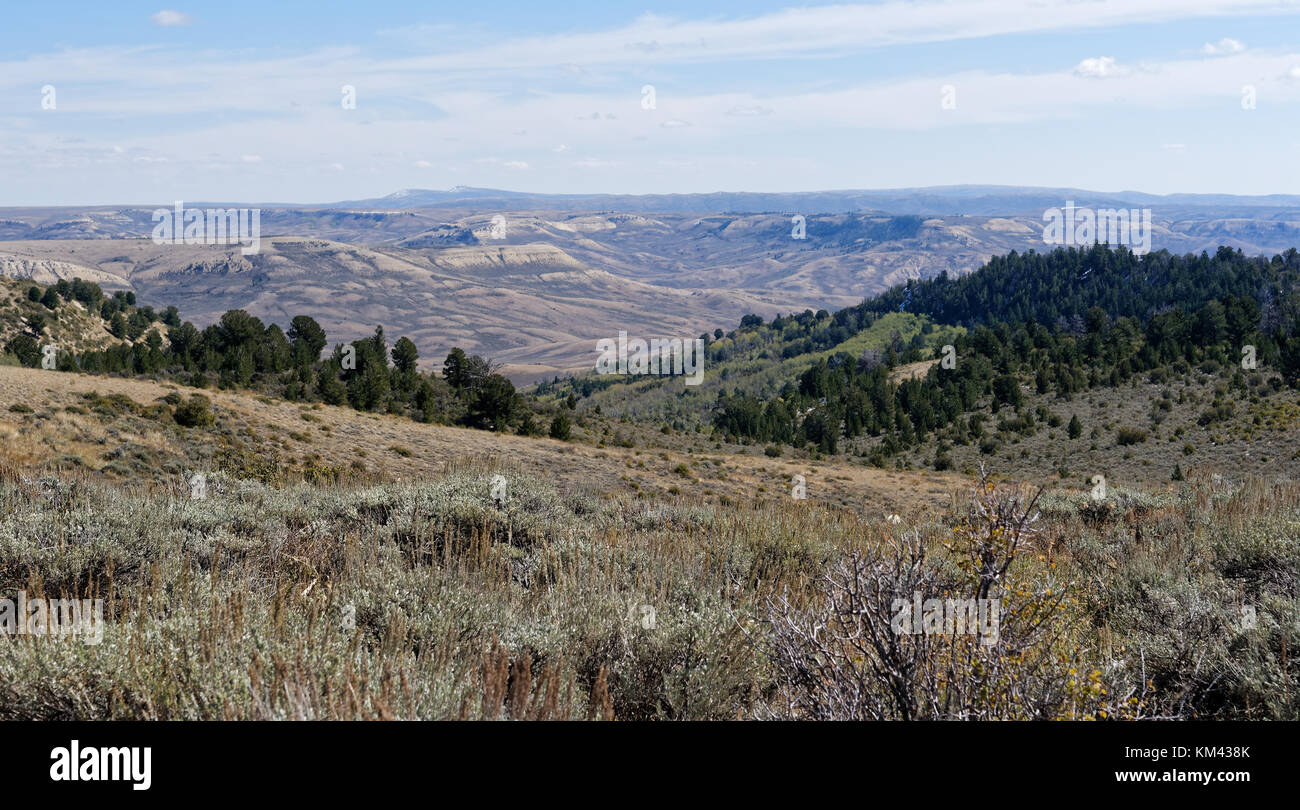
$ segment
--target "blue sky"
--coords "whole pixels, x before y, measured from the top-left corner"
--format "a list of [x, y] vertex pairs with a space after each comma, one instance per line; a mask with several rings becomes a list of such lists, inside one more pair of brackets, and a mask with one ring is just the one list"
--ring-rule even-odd
[[[1156, 192], [1300, 193], [1300, 0], [897, 0], [859, 4], [670, 2], [436, 3], [225, 2], [174, 6], [102, 2], [23, 3], [6, 9], [0, 46], [0, 205], [163, 204], [176, 200], [311, 203], [380, 196], [401, 189], [470, 185], [558, 193], [782, 191], [988, 183]], [[355, 89], [355, 109], [342, 105], [344, 85]], [[642, 105], [645, 85], [654, 87], [654, 109]]]

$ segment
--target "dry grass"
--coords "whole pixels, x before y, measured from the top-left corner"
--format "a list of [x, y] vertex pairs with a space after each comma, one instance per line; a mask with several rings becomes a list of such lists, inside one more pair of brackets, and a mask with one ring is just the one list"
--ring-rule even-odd
[[[319, 470], [353, 471], [359, 459], [372, 480], [413, 481], [440, 474], [459, 457], [506, 461], [523, 471], [567, 487], [645, 498], [667, 497], [672, 486], [685, 496], [742, 502], [790, 500], [794, 474], [805, 475], [809, 498], [871, 512], [908, 513], [948, 502], [966, 479], [954, 474], [876, 470], [847, 460], [769, 459], [756, 446], [706, 454], [571, 443], [414, 422], [405, 418], [322, 405], [306, 405], [258, 397], [247, 392], [206, 391], [219, 420], [213, 429], [193, 430], [126, 414], [107, 420], [100, 414], [67, 412], [66, 407], [83, 408], [86, 394], [120, 395], [146, 406], [169, 394], [190, 395], [195, 390], [168, 383], [0, 366], [0, 433], [12, 438], [0, 448], [0, 459], [35, 472], [60, 457], [76, 456], [87, 469], [102, 470], [112, 461], [104, 456], [123, 446], [128, 454], [141, 447], [153, 450], [154, 468], [134, 467], [128, 477], [174, 478], [183, 470], [209, 470], [271, 459], [273, 470], [294, 479]], [[3, 409], [14, 403], [27, 403], [35, 412], [21, 415]], [[683, 463], [694, 472], [687, 478], [675, 472]], [[254, 472], [235, 466], [236, 475]]]

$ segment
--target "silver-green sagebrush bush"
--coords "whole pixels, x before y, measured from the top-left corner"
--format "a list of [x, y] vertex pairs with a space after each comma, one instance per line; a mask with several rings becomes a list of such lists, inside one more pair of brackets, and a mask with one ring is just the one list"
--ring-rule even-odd
[[[1196, 481], [1174, 496], [1115, 495], [1103, 502], [1051, 494], [1033, 503], [1021, 491], [980, 482], [964, 507], [897, 525], [808, 502], [732, 505], [611, 499], [584, 492], [561, 492], [519, 471], [464, 467], [430, 482], [360, 486], [300, 484], [281, 488], [210, 474], [201, 498], [187, 485], [145, 493], [82, 479], [72, 483], [7, 474], [0, 486], [0, 593], [105, 599], [103, 642], [0, 634], [0, 719], [455, 719], [711, 719], [792, 717], [1023, 718], [1300, 717], [1294, 696], [1300, 544], [1300, 486]], [[894, 598], [919, 593], [997, 597], [1004, 609], [996, 644], [971, 636], [889, 636], [855, 649], [866, 620], [887, 629]], [[1243, 606], [1253, 609], [1253, 627], [1243, 627]]]

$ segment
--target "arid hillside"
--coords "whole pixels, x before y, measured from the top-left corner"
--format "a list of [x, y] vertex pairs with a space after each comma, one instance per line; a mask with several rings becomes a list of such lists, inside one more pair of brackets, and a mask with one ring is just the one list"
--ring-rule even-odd
[[55, 470], [73, 471], [126, 484], [180, 486], [195, 472], [216, 471], [275, 482], [298, 479], [424, 480], [467, 464], [492, 464], [551, 482], [562, 489], [600, 495], [723, 502], [792, 501], [795, 475], [803, 476], [807, 501], [851, 508], [866, 514], [906, 513], [948, 503], [969, 479], [961, 475], [921, 471], [884, 471], [833, 459], [767, 458], [757, 446], [715, 448], [700, 441], [684, 442], [685, 450], [603, 445], [600, 424], [587, 420], [586, 441], [565, 442], [414, 422], [405, 418], [322, 405], [305, 406], [243, 393], [205, 391], [216, 419], [212, 426], [188, 428], [176, 424], [164, 397], [188, 399], [196, 391], [169, 383], [0, 366], [0, 461], [31, 476]]

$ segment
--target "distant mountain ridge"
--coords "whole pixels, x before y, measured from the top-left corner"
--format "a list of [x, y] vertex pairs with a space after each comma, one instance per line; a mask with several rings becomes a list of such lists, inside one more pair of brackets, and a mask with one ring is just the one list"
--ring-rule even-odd
[[501, 210], [618, 211], [649, 213], [853, 213], [872, 212], [934, 216], [972, 215], [977, 216], [1034, 214], [1071, 200], [1083, 207], [1148, 207], [1166, 216], [1192, 215], [1221, 217], [1247, 214], [1253, 218], [1300, 214], [1300, 195], [1276, 194], [1253, 196], [1184, 193], [1160, 195], [1136, 191], [1103, 192], [1084, 189], [986, 185], [958, 185], [874, 190], [829, 190], [802, 192], [726, 192], [675, 194], [546, 194], [460, 186], [445, 190], [407, 189], [382, 197], [302, 208], [337, 208], [370, 207], [382, 209], [437, 208], [496, 208]]
[[[588, 194], [539, 193], [467, 186], [444, 189], [405, 189], [380, 197], [320, 203], [185, 200], [193, 207], [260, 207], [280, 211], [325, 212], [346, 215], [433, 208], [467, 211], [517, 211], [733, 214], [791, 213], [815, 214], [860, 213], [932, 216], [1040, 216], [1045, 209], [1062, 206], [1067, 200], [1088, 207], [1149, 207], [1162, 218], [1300, 218], [1300, 194], [1237, 195], [1218, 193], [1178, 193], [1163, 195], [1131, 190], [1109, 192], [1075, 188], [971, 184], [890, 189], [850, 189], [791, 192], [730, 192], [647, 194], [596, 193]], [[0, 207], [0, 239], [22, 238], [4, 233], [39, 214], [59, 212], [69, 226], [93, 212], [103, 218], [110, 213], [128, 230], [137, 230], [155, 207], [172, 207], [174, 200], [159, 200], [157, 205], [33, 206]]]

